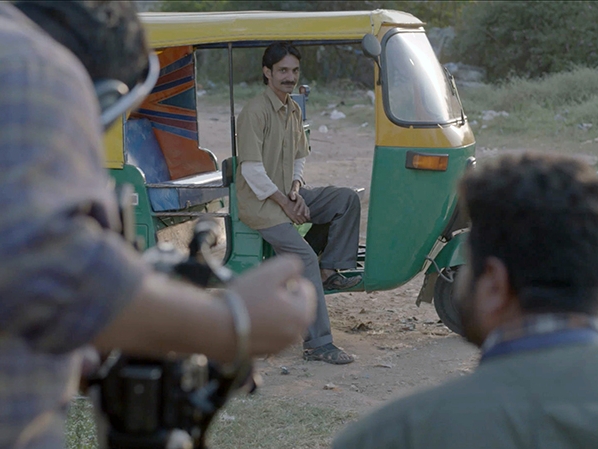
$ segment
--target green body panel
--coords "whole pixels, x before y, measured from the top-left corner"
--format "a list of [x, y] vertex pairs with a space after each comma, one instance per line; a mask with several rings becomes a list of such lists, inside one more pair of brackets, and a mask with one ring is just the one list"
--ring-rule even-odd
[[125, 164], [122, 169], [110, 169], [109, 174], [115, 180], [116, 186], [127, 184], [131, 184], [137, 196], [137, 203], [135, 207], [136, 234], [141, 241], [144, 248], [148, 248], [156, 245], [156, 221], [152, 214], [152, 210], [150, 204], [149, 199], [145, 185], [145, 180], [141, 171], [135, 166]]
[[227, 253], [230, 255], [226, 261], [226, 266], [235, 272], [239, 273], [262, 262], [264, 255], [263, 241], [260, 234], [247, 226], [238, 219], [236, 191], [235, 185], [233, 182], [229, 188], [229, 199], [230, 217], [229, 228], [227, 236]]
[[237, 163], [237, 158], [233, 156], [231, 161], [232, 169], [232, 181], [229, 186], [229, 207], [230, 219], [227, 234], [227, 251], [228, 257], [224, 264], [236, 273], [240, 273], [247, 269], [257, 265], [263, 261], [264, 257], [264, 244], [263, 240], [258, 232], [250, 228], [240, 221], [238, 215], [236, 188], [234, 181], [236, 175]]
[[[365, 287], [367, 291], [392, 289], [407, 282], [421, 270], [427, 256], [442, 231], [446, 226], [456, 205], [456, 184], [466, 167], [467, 159], [474, 154], [474, 144], [466, 147], [447, 149], [430, 149], [395, 147], [375, 147], [368, 216], [367, 243], [365, 262]], [[437, 171], [406, 169], [405, 164], [407, 151], [431, 154], [449, 154], [447, 171]]]
[[[465, 244], [468, 236], [468, 232], [463, 232], [453, 237], [441, 250], [434, 260], [440, 270], [447, 267], [453, 267], [466, 264]], [[432, 263], [426, 272], [426, 273], [437, 272], [437, 268]]]

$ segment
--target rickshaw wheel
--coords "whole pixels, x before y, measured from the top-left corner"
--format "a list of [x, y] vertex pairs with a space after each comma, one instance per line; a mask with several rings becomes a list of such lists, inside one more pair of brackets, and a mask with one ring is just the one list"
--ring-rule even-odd
[[[457, 301], [454, 287], [457, 274], [458, 276], [459, 267], [451, 267], [453, 282], [450, 282], [442, 276], [438, 276], [434, 290], [434, 298], [433, 303], [439, 317], [443, 323], [452, 331], [460, 335], [463, 335], [463, 331], [460, 317], [457, 305]], [[443, 270], [442, 274], [448, 277], [446, 270]]]

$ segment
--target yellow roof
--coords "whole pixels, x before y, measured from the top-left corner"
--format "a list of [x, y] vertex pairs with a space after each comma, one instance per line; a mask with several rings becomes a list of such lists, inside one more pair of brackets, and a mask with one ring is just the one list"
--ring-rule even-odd
[[409, 13], [379, 9], [372, 11], [299, 12], [252, 11], [205, 13], [141, 13], [140, 17], [147, 27], [149, 40], [154, 48], [173, 46], [252, 41], [289, 40], [360, 40], [367, 32], [377, 35], [382, 25], [392, 25], [411, 29], [421, 27], [425, 24]]

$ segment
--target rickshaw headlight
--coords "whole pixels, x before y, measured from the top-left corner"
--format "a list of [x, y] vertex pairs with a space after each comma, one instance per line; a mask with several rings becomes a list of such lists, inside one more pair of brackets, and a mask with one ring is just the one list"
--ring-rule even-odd
[[425, 170], [442, 171], [447, 171], [449, 155], [447, 154], [427, 154], [408, 151], [406, 155], [406, 162], [405, 167], [411, 169]]

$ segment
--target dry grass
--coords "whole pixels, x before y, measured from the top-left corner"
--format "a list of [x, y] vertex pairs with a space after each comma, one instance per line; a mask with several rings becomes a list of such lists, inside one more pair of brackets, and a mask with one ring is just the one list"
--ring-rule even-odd
[[331, 408], [323, 408], [315, 407], [300, 401], [283, 398], [266, 398], [258, 396], [254, 397], [240, 397], [233, 400], [228, 404], [211, 431], [209, 438], [210, 445], [216, 449], [238, 449], [242, 448], [279, 449], [322, 449], [330, 447], [332, 436], [348, 422], [356, 418], [355, 414], [337, 411]]
[[[322, 449], [330, 447], [331, 439], [346, 423], [357, 418], [356, 414], [337, 411], [331, 408], [315, 407], [300, 401], [283, 398], [263, 398], [259, 393], [255, 396], [246, 396], [233, 398], [218, 415], [207, 436], [209, 447], [216, 449], [240, 449], [244, 448], [261, 449]], [[84, 396], [73, 400], [69, 413], [66, 432], [67, 440], [67, 449], [98, 449], [96, 430], [91, 403]]]

